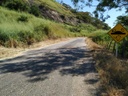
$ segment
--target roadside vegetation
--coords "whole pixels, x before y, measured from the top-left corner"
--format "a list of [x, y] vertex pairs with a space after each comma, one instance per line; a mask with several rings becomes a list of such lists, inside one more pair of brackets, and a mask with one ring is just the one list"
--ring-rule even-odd
[[[80, 36], [92, 38], [93, 41], [101, 45], [105, 48], [106, 48], [107, 44], [112, 40], [107, 34], [110, 28], [108, 25], [98, 19], [90, 16], [92, 15], [88, 12], [77, 12], [77, 10], [73, 9], [68, 5], [63, 3], [61, 4], [58, 3], [54, 0], [33, 0], [33, 2], [28, 2], [28, 0], [1, 0], [0, 3], [0, 46], [9, 47], [16, 47], [14, 48], [21, 47], [27, 47], [32, 44], [36, 42], [39, 42], [48, 39], [54, 39], [70, 37], [76, 37]], [[96, 67], [101, 79], [102, 89], [103, 87], [102, 91], [106, 94], [101, 94], [104, 96], [128, 96], [128, 63], [126, 60], [118, 59], [109, 51], [106, 51], [106, 49], [102, 49], [94, 52], [94, 57], [97, 62]], [[41, 15], [39, 7], [46, 7], [56, 11], [62, 15], [62, 17], [68, 16], [75, 17], [82, 20], [87, 23], [82, 23], [75, 26], [75, 25], [60, 23], [50, 20], [46, 19]], [[127, 16], [118, 17], [118, 22], [121, 23], [127, 27], [127, 22], [122, 22], [128, 20]], [[123, 43], [120, 43], [119, 48], [119, 53], [123, 52], [122, 51], [121, 47]], [[125, 54], [126, 58], [128, 55], [128, 51], [126, 51]], [[102, 47], [96, 47], [97, 45], [93, 46], [98, 49]], [[124, 45], [128, 45], [126, 41]], [[125, 40], [128, 41], [127, 39]]]
[[[67, 7], [68, 5], [64, 6], [64, 4], [60, 4], [58, 3], [54, 0], [36, 0], [29, 2], [31, 1], [25, 0], [1, 0], [0, 3], [0, 28], [0, 44], [1, 46], [10, 47], [26, 47], [34, 43], [35, 42], [39, 42], [43, 40], [49, 39], [53, 39], [69, 37], [88, 36], [86, 35], [90, 32], [96, 31], [99, 27], [99, 29], [109, 28], [109, 26], [105, 27], [107, 25], [106, 24], [95, 18], [91, 16], [89, 12], [78, 12], [74, 9]], [[75, 17], [85, 21], [86, 23], [74, 25], [56, 22], [55, 21], [44, 18], [42, 14], [41, 13], [41, 9], [39, 8], [48, 8], [57, 12], [63, 16]], [[98, 22], [99, 25], [97, 26], [96, 22]], [[104, 26], [99, 26], [102, 25]]]
[[95, 64], [96, 69], [99, 74], [100, 80], [101, 92], [101, 96], [128, 96], [128, 75], [127, 77], [128, 71], [128, 63], [127, 59], [116, 58], [113, 53], [109, 50], [106, 50], [104, 46], [102, 46], [106, 43], [102, 44], [104, 43], [94, 43], [91, 39], [87, 39], [86, 43], [89, 45], [89, 49], [90, 47], [93, 51], [93, 56], [96, 62], [96, 66]]
[[[122, 41], [119, 43], [118, 44], [118, 58], [115, 57], [115, 53], [113, 53], [113, 49], [109, 49], [108, 51], [107, 47], [108, 43], [112, 40], [107, 33], [110, 30], [102, 32], [99, 31], [95, 33], [95, 32], [88, 35], [92, 40], [103, 47], [102, 49], [98, 47], [95, 47], [94, 50], [95, 50], [93, 54], [94, 54], [94, 59], [95, 59], [97, 63], [96, 64], [96, 68], [98, 72], [100, 77], [101, 87], [102, 96], [128, 96], [128, 78], [127, 73], [128, 75], [128, 66], [127, 55], [128, 57], [127, 42], [128, 41], [127, 37]], [[116, 23], [120, 23], [127, 29], [127, 24], [125, 24], [120, 22], [124, 22], [122, 20], [118, 20], [121, 21]], [[124, 17], [118, 17], [117, 19], [123, 18], [123, 20], [127, 20], [127, 16], [122, 16]], [[123, 56], [122, 54], [123, 52]]]
[[13, 11], [8, 10], [4, 8], [0, 7], [0, 24], [0, 45], [8, 47], [15, 47], [25, 45], [30, 45], [35, 42], [38, 42], [42, 40], [48, 39], [52, 39], [64, 37], [70, 37], [72, 34], [67, 31], [69, 30], [64, 29], [62, 25], [45, 19], [38, 18], [34, 16], [27, 13], [22, 12], [20, 13]]
[[0, 7], [0, 25], [1, 23], [0, 30], [0, 44], [1, 46], [10, 47], [24, 47], [32, 44], [35, 42], [37, 42], [48, 39], [53, 39], [69, 37], [87, 36], [95, 31], [97, 31], [97, 28], [92, 25], [88, 24], [80, 24], [76, 26], [66, 25], [68, 24], [56, 23], [56, 22], [45, 19], [40, 18], [30, 14], [23, 12], [18, 12], [11, 10], [5, 9], [7, 8]]
[[103, 92], [102, 95], [105, 96], [128, 96], [128, 75], [127, 77], [128, 71], [128, 62], [125, 60], [121, 60], [117, 58], [108, 51], [104, 50], [101, 51], [93, 53], [96, 55], [94, 55], [96, 62], [97, 60], [96, 67], [97, 69], [100, 77], [100, 81], [102, 85], [101, 84], [102, 88], [101, 91]]

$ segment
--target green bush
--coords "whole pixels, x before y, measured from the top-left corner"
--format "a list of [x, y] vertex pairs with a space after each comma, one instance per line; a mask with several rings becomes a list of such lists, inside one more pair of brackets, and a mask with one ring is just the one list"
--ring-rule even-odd
[[97, 30], [97, 28], [89, 24], [87, 24], [81, 23], [83, 24], [79, 24], [77, 27], [82, 30], [85, 30], [89, 32], [93, 32]]
[[28, 17], [23, 15], [21, 15], [18, 19], [18, 21], [27, 22], [28, 22]]
[[3, 46], [3, 42], [4, 43], [9, 40], [9, 36], [3, 32], [1, 30], [0, 33], [0, 40]]
[[30, 9], [29, 13], [35, 15], [35, 16], [39, 16], [40, 15], [40, 11], [38, 7], [39, 6], [32, 5], [30, 8]]
[[34, 36], [33, 32], [22, 31], [18, 33], [18, 34], [20, 41], [21, 41], [27, 44], [28, 45], [32, 45], [30, 44], [34, 43], [35, 39], [34, 41]]
[[45, 26], [44, 29], [45, 34], [49, 37], [47, 38], [54, 38], [54, 35], [53, 35], [49, 26]]
[[76, 15], [78, 19], [82, 20], [87, 23], [91, 23], [92, 18], [89, 12], [77, 12]]
[[4, 6], [10, 9], [21, 11], [28, 11], [29, 10], [29, 6], [26, 4], [28, 3], [26, 3], [22, 0], [7, 0], [9, 1], [5, 1], [3, 4], [3, 6]]
[[73, 32], [80, 32], [81, 30], [82, 29], [75, 27], [70, 28], [70, 31]]

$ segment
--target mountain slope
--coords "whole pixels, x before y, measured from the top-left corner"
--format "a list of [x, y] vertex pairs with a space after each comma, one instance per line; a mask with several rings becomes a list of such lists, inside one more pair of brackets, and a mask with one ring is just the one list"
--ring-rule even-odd
[[90, 32], [96, 31], [98, 29], [96, 28], [103, 29], [104, 27], [107, 28], [104, 23], [97, 19], [91, 16], [89, 12], [72, 12], [72, 9], [67, 8], [67, 7], [62, 4], [62, 5], [53, 0], [6, 0], [1, 0], [0, 5], [0, 25], [0, 45], [4, 46], [9, 47], [25, 46], [30, 45], [35, 42], [39, 42], [39, 41], [47, 39], [53, 39], [66, 37], [75, 36], [85, 36]]
[[67, 32], [69, 31], [65, 29], [62, 24], [55, 23], [55, 22], [40, 18], [38, 18], [34, 16], [27, 13], [21, 12], [21, 13], [14, 11], [13, 11], [0, 7], [0, 24], [0, 45], [11, 47], [16, 46], [14, 47], [19, 46], [23, 44], [28, 45], [32, 44], [34, 42], [40, 41], [45, 39], [48, 38], [56, 38], [65, 37], [71, 35], [71, 33]]

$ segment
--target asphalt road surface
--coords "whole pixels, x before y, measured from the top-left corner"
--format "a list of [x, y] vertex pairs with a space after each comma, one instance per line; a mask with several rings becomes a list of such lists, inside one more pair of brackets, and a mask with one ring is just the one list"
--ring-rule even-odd
[[25, 52], [23, 55], [10, 59], [0, 61], [0, 96], [98, 96], [98, 88], [97, 84], [98, 80], [98, 75], [94, 67], [95, 66], [95, 62], [92, 57], [90, 52], [87, 48], [85, 42], [85, 38], [75, 38], [77, 39], [72, 39], [68, 41], [64, 41], [60, 43], [54, 44], [50, 46], [43, 48], [38, 49]]

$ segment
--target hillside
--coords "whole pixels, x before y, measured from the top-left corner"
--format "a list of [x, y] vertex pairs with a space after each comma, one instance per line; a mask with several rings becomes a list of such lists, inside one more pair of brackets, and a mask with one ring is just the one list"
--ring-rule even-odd
[[99, 29], [107, 29], [109, 28], [108, 25], [97, 19], [91, 16], [89, 12], [74, 12], [73, 9], [70, 8], [70, 9], [62, 4], [60, 4], [53, 0], [6, 0], [1, 0], [0, 3], [1, 7], [0, 8], [0, 24], [1, 22], [0, 31], [0, 44], [1, 46], [12, 47], [20, 47], [30, 45], [35, 42], [37, 42], [48, 39], [54, 39], [67, 37], [76, 36], [87, 36], [88, 33], [93, 31], [97, 31]]

